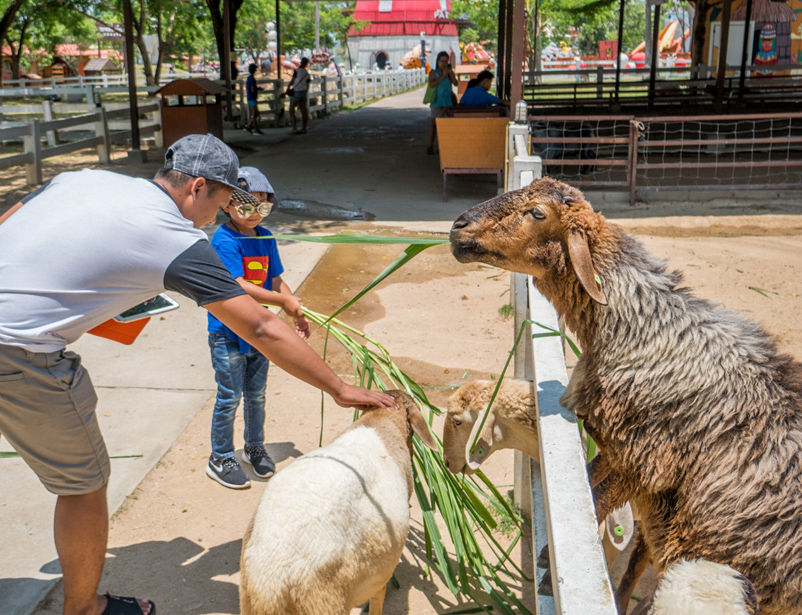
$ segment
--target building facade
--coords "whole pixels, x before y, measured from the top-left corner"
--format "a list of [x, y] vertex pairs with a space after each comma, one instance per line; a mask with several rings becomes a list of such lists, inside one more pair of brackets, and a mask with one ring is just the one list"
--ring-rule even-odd
[[457, 25], [459, 21], [450, 17], [450, 0], [357, 0], [354, 15], [355, 20], [370, 23], [361, 30], [350, 29], [348, 44], [352, 61], [364, 69], [385, 69], [388, 64], [393, 68], [398, 68], [405, 54], [424, 41], [429, 63], [442, 50], [450, 53], [454, 65], [459, 64], [460, 52]]

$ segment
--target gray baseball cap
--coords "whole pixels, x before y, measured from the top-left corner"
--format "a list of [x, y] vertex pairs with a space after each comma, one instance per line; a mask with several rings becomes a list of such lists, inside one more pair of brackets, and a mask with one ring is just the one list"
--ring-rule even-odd
[[266, 176], [261, 171], [254, 167], [240, 167], [239, 169], [238, 178], [245, 181], [247, 183], [249, 192], [264, 192], [270, 194], [276, 193]]
[[202, 177], [208, 180], [222, 183], [234, 189], [231, 199], [242, 203], [256, 205], [259, 200], [237, 187], [237, 183], [239, 168], [239, 161], [234, 151], [219, 139], [210, 134], [202, 135], [193, 133], [177, 141], [166, 151], [164, 168], [181, 172], [194, 177]]

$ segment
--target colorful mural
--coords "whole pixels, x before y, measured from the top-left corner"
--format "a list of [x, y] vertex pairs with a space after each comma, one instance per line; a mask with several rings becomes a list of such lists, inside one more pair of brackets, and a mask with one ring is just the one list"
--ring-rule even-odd
[[[750, 64], [766, 67], [780, 65], [802, 64], [802, 0], [775, 1], [771, 0], [752, 0], [751, 26], [746, 29], [747, 35], [752, 37]], [[734, 0], [731, 21], [734, 25], [743, 24], [746, 14], [746, 0]], [[731, 28], [729, 46], [736, 46], [736, 51], [742, 48], [744, 28]], [[721, 9], [717, 8], [710, 12], [710, 22], [721, 22]], [[755, 76], [769, 76], [776, 71], [766, 68], [755, 72]], [[718, 51], [716, 46], [712, 55], [717, 58]], [[731, 36], [737, 31], [741, 36]], [[733, 56], [728, 52], [728, 60]], [[707, 49], [704, 57], [708, 57]]]

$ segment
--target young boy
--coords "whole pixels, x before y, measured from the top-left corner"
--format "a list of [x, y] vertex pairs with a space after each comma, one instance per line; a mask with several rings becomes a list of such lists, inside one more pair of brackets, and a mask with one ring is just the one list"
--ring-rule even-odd
[[[206, 471], [207, 475], [226, 487], [238, 489], [250, 487], [250, 480], [234, 456], [234, 420], [240, 400], [244, 395], [243, 411], [245, 423], [243, 460], [252, 466], [256, 475], [265, 478], [272, 476], [276, 466], [264, 448], [265, 392], [269, 361], [210, 314], [208, 318], [209, 343], [218, 391], [213, 413], [211, 434], [212, 451]], [[310, 324], [303, 314], [298, 300], [281, 277], [283, 270], [275, 240], [270, 231], [258, 225], [277, 203], [272, 187], [264, 174], [252, 167], [240, 167], [239, 172], [239, 186], [260, 200], [258, 207], [232, 202], [224, 209], [230, 220], [216, 231], [211, 243], [227, 268], [247, 293], [261, 303], [280, 307], [294, 319], [296, 331], [305, 340], [311, 335]]]
[[258, 120], [260, 113], [258, 106], [258, 92], [264, 88], [258, 87], [255, 77], [257, 66], [254, 62], [249, 65], [249, 75], [246, 80], [246, 96], [250, 111], [250, 119], [249, 123], [244, 129], [256, 135], [261, 135], [265, 134], [258, 128]]

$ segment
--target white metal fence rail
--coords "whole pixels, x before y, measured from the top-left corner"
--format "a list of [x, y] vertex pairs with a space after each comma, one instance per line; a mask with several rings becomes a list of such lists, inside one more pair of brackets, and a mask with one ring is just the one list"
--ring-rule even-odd
[[[536, 558], [545, 545], [549, 545], [554, 598], [537, 595], [536, 614], [541, 615], [616, 615], [616, 609], [586, 471], [585, 454], [575, 416], [558, 402], [568, 382], [562, 340], [558, 337], [533, 338], [533, 333], [545, 332], [528, 324], [515, 357], [515, 377], [535, 381], [540, 451], [539, 460], [518, 453], [515, 460], [516, 498], [526, 514], [531, 514], [533, 532], [533, 553]], [[515, 335], [526, 319], [556, 330], [560, 327], [555, 309], [534, 287], [529, 276], [512, 273], [512, 294], [515, 311]], [[527, 185], [540, 175], [540, 158], [528, 155], [528, 127], [510, 123], [509, 134], [507, 186], [512, 189]], [[536, 568], [536, 587], [545, 572]]]

